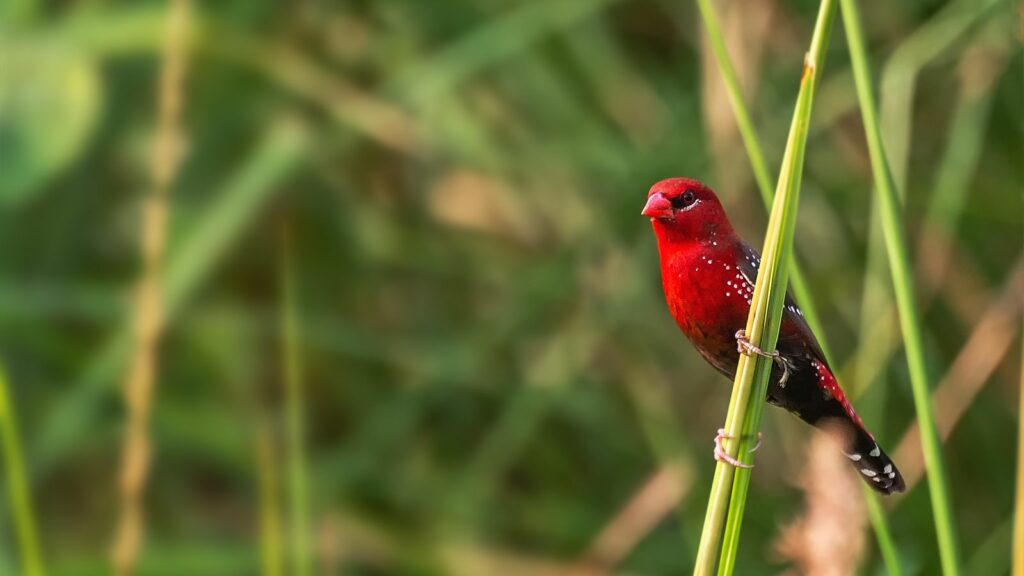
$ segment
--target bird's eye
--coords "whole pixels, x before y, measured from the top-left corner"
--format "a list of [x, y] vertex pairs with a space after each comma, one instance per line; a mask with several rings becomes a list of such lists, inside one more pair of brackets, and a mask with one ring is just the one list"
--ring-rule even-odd
[[673, 198], [670, 201], [672, 208], [677, 210], [682, 209], [692, 204], [696, 198], [695, 193], [691, 190], [686, 190], [684, 193]]

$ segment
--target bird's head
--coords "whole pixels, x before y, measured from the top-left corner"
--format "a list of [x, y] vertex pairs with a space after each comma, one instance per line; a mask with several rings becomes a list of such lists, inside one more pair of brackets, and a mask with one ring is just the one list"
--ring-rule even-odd
[[677, 177], [663, 180], [653, 185], [649, 191], [647, 201], [642, 211], [642, 215], [651, 219], [652, 225], [660, 240], [675, 243], [709, 241], [716, 237], [726, 236], [734, 233], [723, 208], [715, 194], [709, 187], [695, 179]]

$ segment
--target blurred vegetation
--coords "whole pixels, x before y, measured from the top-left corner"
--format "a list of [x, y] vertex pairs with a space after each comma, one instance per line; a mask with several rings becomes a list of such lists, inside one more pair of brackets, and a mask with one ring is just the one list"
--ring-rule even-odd
[[[691, 569], [713, 468], [710, 439], [723, 420], [730, 387], [684, 341], [664, 308], [653, 236], [639, 212], [649, 184], [674, 174], [703, 178], [718, 190], [740, 232], [756, 245], [763, 236], [766, 215], [694, 5], [688, 2], [572, 0], [489, 3], [480, 1], [192, 2], [181, 122], [186, 148], [172, 188], [162, 283], [166, 323], [150, 427], [155, 452], [145, 494], [146, 534], [139, 574], [290, 574], [308, 552], [312, 574], [564, 574], [606, 564], [623, 574], [685, 574]], [[118, 466], [125, 420], [121, 388], [132, 352], [132, 293], [140, 271], [141, 205], [150, 188], [166, 4], [11, 0], [0, 5], [0, 349], [47, 574], [106, 574], [119, 505]], [[1024, 93], [1017, 7], [1009, 1], [866, 0], [860, 4], [880, 88], [882, 130], [905, 209], [938, 419], [967, 574], [1008, 574], [1021, 325]], [[831, 353], [865, 420], [905, 471], [922, 469], [917, 441], [900, 444], [915, 414], [884, 263], [869, 255], [881, 238], [870, 195], [870, 170], [841, 28], [837, 25], [815, 106], [795, 247], [827, 332]], [[817, 3], [809, 0], [745, 2], [715, 3], [773, 177], [777, 173]], [[737, 563], [737, 574], [776, 574], [786, 569], [772, 544], [804, 505], [797, 485], [809, 429], [781, 411], [768, 410]], [[914, 481], [907, 497], [885, 503], [905, 574], [936, 574], [939, 566], [927, 490]], [[6, 448], [0, 511], [0, 574], [17, 574], [22, 566], [17, 525], [24, 503]], [[869, 537], [862, 573], [880, 573], [881, 561]], [[619, 514], [639, 496], [641, 514]]]

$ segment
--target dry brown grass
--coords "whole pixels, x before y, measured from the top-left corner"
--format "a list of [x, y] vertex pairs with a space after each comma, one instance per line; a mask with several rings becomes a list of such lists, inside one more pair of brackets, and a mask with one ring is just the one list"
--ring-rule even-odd
[[806, 493], [806, 509], [803, 515], [783, 529], [775, 544], [776, 551], [793, 566], [789, 573], [815, 576], [837, 576], [854, 574], [861, 558], [864, 547], [867, 518], [859, 482], [841, 451], [835, 432], [817, 432], [808, 446], [805, 466], [797, 481]]
[[593, 541], [574, 569], [568, 573], [574, 576], [594, 576], [608, 573], [628, 556], [629, 552], [675, 508], [688, 490], [691, 483], [689, 468], [678, 464], [663, 467], [650, 476], [613, 518], [606, 525]]
[[121, 509], [113, 545], [112, 558], [115, 573], [121, 575], [134, 574], [143, 540], [144, 525], [142, 501], [152, 453], [148, 429], [159, 359], [158, 346], [164, 322], [161, 289], [161, 267], [166, 241], [167, 197], [180, 162], [183, 140], [180, 125], [180, 113], [183, 103], [182, 86], [185, 69], [185, 51], [189, 9], [188, 0], [175, 0], [171, 5], [167, 21], [158, 94], [158, 122], [152, 161], [152, 191], [144, 200], [141, 212], [141, 241], [142, 273], [138, 281], [133, 308], [133, 354], [123, 388], [127, 417], [119, 480]]

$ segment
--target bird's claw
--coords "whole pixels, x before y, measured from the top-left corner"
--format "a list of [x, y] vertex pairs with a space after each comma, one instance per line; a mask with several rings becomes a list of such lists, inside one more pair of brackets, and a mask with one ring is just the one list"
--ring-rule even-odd
[[[714, 441], [714, 457], [716, 461], [721, 461], [738, 468], [750, 469], [755, 466], [752, 464], [745, 464], [729, 455], [725, 450], [723, 444], [723, 439], [734, 439], [732, 435], [727, 434], [725, 428], [719, 428]], [[758, 432], [758, 442], [749, 452], [754, 452], [760, 447], [763, 434]]]
[[759, 431], [757, 434], [757, 442], [754, 447], [750, 448], [748, 452], [752, 453], [757, 451], [761, 446], [763, 438], [763, 433]]
[[779, 382], [779, 387], [785, 387], [790, 375], [792, 367], [792, 362], [776, 350], [769, 353], [752, 344], [745, 335], [745, 329], [740, 329], [735, 334], [738, 352], [750, 356], [758, 355], [770, 359], [777, 364], [784, 370]]

